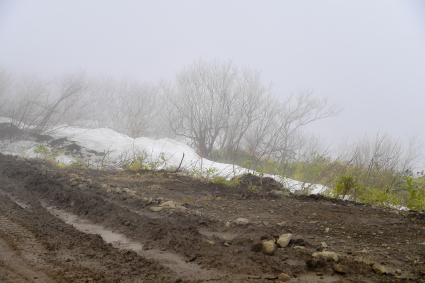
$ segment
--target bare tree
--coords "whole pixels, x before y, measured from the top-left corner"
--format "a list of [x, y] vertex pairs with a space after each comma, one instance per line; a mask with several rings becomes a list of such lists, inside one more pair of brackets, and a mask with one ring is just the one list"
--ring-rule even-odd
[[413, 171], [415, 162], [418, 158], [416, 144], [412, 139], [406, 144], [394, 140], [387, 135], [381, 134], [377, 134], [375, 138], [371, 139], [367, 137], [350, 146], [352, 150], [342, 157], [341, 162], [344, 162], [351, 171], [347, 173], [353, 176], [363, 184], [384, 190], [388, 192], [398, 187], [399, 183], [403, 181], [403, 176], [411, 174]]
[[235, 99], [235, 94], [233, 90], [236, 71], [234, 67], [230, 64], [207, 64], [200, 61], [191, 66], [178, 75], [175, 89], [173, 94], [169, 96], [169, 102], [171, 103], [169, 121], [171, 128], [176, 135], [184, 137], [191, 141], [201, 156], [205, 157], [209, 156], [222, 132], [228, 125], [229, 118], [232, 114], [232, 104]]
[[122, 118], [121, 122], [121, 126], [118, 126], [130, 136], [135, 137], [139, 137], [143, 135], [151, 135], [152, 126], [157, 115], [157, 104], [158, 88], [152, 85], [144, 84], [139, 84], [137, 85], [129, 85], [125, 87], [118, 97], [118, 102], [117, 109], [119, 113], [121, 113]]
[[228, 118], [226, 127], [224, 128], [223, 133], [220, 137], [219, 148], [224, 154], [232, 154], [237, 152], [241, 149], [243, 140], [247, 132], [258, 119], [260, 119], [263, 114], [260, 107], [268, 97], [268, 90], [262, 83], [258, 73], [249, 70], [245, 70], [237, 76], [234, 88], [234, 99], [231, 108], [230, 114]]
[[50, 127], [57, 125], [64, 120], [64, 118], [72, 109], [77, 103], [81, 94], [86, 86], [84, 80], [81, 76], [73, 76], [65, 79], [61, 82], [59, 86], [59, 90], [57, 95], [53, 95], [53, 99], [48, 99], [46, 103], [43, 107], [43, 111], [41, 112], [39, 117], [35, 121], [35, 126], [34, 131], [38, 133], [44, 132]]
[[8, 91], [8, 102], [4, 111], [7, 116], [11, 118], [14, 125], [21, 128], [29, 128], [36, 133], [40, 133], [51, 127], [63, 122], [66, 116], [72, 109], [78, 100], [78, 96], [84, 88], [84, 82], [78, 77], [70, 77], [58, 84], [46, 82], [32, 78], [21, 78], [17, 83], [13, 85], [13, 91]]
[[300, 140], [302, 139], [302, 129], [313, 122], [335, 115], [336, 111], [331, 107], [328, 106], [327, 101], [313, 97], [311, 93], [307, 93], [296, 96], [292, 96], [281, 102], [276, 98], [270, 97], [267, 102], [262, 105], [264, 115], [258, 119], [249, 132], [246, 139], [249, 152], [254, 159], [258, 161], [265, 158], [277, 160], [279, 163], [284, 164], [294, 160], [300, 145], [303, 144]]
[[2, 70], [0, 70], [0, 114], [2, 114], [4, 110], [5, 105], [7, 104], [6, 102], [7, 92], [9, 91], [10, 83], [11, 83], [9, 75], [4, 71]]
[[12, 119], [12, 124], [20, 128], [26, 128], [33, 124], [42, 112], [43, 106], [46, 102], [46, 95], [47, 89], [45, 83], [34, 79], [20, 79], [13, 87], [13, 92], [8, 93], [8, 101], [5, 112], [8, 117]]
[[176, 135], [185, 137], [194, 145], [201, 156], [208, 157], [215, 148], [228, 155], [245, 149], [258, 161], [264, 158], [272, 158], [280, 162], [289, 161], [296, 153], [302, 128], [318, 120], [323, 119], [335, 114], [332, 108], [328, 106], [326, 101], [315, 98], [309, 93], [294, 96], [282, 101], [271, 95], [268, 90], [262, 83], [258, 73], [248, 70], [238, 70], [230, 64], [222, 64], [198, 62], [185, 70], [178, 76], [174, 92], [167, 98], [171, 106], [169, 110], [170, 116], [169, 122]]
[[93, 82], [88, 93], [89, 97], [90, 111], [91, 115], [85, 119], [97, 121], [97, 126], [108, 127], [132, 137], [149, 136], [153, 134], [158, 108], [158, 103], [159, 89], [156, 85], [145, 83], [130, 83], [123, 81], [117, 81], [109, 80], [103, 81]]

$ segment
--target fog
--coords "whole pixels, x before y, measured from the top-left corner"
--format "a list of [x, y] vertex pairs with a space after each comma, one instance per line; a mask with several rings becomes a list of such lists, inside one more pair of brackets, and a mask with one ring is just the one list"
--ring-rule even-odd
[[230, 61], [235, 65], [258, 70], [264, 82], [271, 85], [273, 94], [285, 96], [307, 90], [313, 91], [316, 96], [323, 97], [341, 110], [337, 116], [316, 123], [309, 129], [325, 143], [336, 146], [366, 135], [374, 135], [378, 132], [386, 133], [398, 139], [416, 137], [420, 142], [425, 140], [424, 122], [425, 118], [425, 3], [420, 0], [399, 1], [391, 0], [357, 1], [129, 1], [13, 1], [2, 0], [0, 6], [0, 67], [10, 72], [48, 78], [70, 73], [83, 72], [87, 75], [139, 81], [172, 80], [183, 67], [199, 59], [226, 62]]

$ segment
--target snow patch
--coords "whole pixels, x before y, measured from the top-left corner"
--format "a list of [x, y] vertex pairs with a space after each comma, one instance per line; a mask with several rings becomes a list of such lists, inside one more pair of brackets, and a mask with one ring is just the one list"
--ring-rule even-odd
[[[182, 161], [181, 169], [188, 171], [196, 171], [204, 174], [223, 177], [229, 179], [236, 176], [248, 173], [259, 174], [251, 170], [235, 165], [216, 162], [200, 157], [191, 147], [184, 143], [169, 138], [157, 139], [142, 137], [134, 139], [128, 136], [107, 128], [90, 129], [75, 127], [65, 127], [56, 130], [52, 135], [57, 138], [66, 138], [87, 149], [108, 154], [112, 163], [118, 164], [123, 158], [144, 155], [145, 161], [153, 163], [163, 160], [158, 169], [162, 169], [177, 168]], [[312, 194], [319, 194], [325, 192], [328, 188], [322, 185], [306, 183], [275, 175], [265, 174], [264, 177], [270, 177], [281, 183], [287, 188], [293, 192], [302, 190], [306, 190]]]
[[[206, 176], [220, 176], [229, 179], [243, 174], [250, 173], [259, 175], [259, 173], [252, 170], [235, 165], [216, 162], [200, 157], [191, 147], [184, 143], [169, 138], [155, 139], [145, 137], [135, 138], [135, 139], [108, 128], [102, 128], [90, 129], [78, 127], [64, 126], [56, 129], [49, 134], [55, 139], [64, 138], [74, 142], [86, 151], [90, 151], [98, 153], [96, 158], [109, 165], [118, 168], [136, 158], [142, 157], [144, 162], [148, 164], [155, 164], [156, 169], [171, 169], [178, 168], [181, 162], [181, 170], [188, 172], [194, 172]], [[38, 143], [31, 141], [20, 141], [12, 142], [2, 141], [0, 144], [0, 150], [2, 153], [22, 156], [28, 158], [38, 158], [41, 156], [34, 151]], [[283, 186], [293, 192], [299, 191], [303, 190], [311, 194], [319, 194], [325, 192], [328, 188], [322, 185], [306, 183], [280, 176], [268, 174], [264, 174], [265, 177], [270, 177], [283, 184]], [[63, 164], [71, 164], [77, 160], [72, 156], [62, 154], [54, 157], [56, 161]], [[0, 117], [0, 123], [10, 121], [10, 119]], [[95, 158], [93, 155], [88, 158]]]

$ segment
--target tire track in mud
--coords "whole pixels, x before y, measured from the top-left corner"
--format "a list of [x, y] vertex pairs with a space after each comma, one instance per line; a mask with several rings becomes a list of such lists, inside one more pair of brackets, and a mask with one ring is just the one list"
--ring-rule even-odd
[[[11, 221], [3, 215], [0, 215], [0, 261], [12, 275], [9, 276], [17, 276], [13, 279], [9, 279], [15, 282], [34, 282], [38, 283], [49, 282], [53, 282], [45, 273], [34, 267], [34, 265], [40, 265], [42, 263], [33, 252], [40, 249], [40, 245], [36, 241], [31, 233], [21, 226]], [[15, 247], [14, 242], [20, 242], [20, 248], [18, 249]], [[26, 252], [24, 257], [21, 252]]]
[[223, 279], [224, 276], [217, 271], [213, 270], [207, 270], [194, 263], [186, 262], [180, 255], [166, 251], [162, 251], [157, 249], [153, 249], [145, 250], [142, 243], [129, 239], [123, 234], [115, 232], [101, 225], [93, 223], [74, 214], [43, 204], [43, 207], [47, 210], [54, 216], [71, 225], [76, 229], [84, 233], [91, 234], [96, 234], [102, 237], [105, 242], [111, 244], [116, 248], [126, 250], [131, 250], [143, 257], [155, 261], [177, 273], [183, 280], [204, 281], [215, 281]]
[[105, 243], [102, 239], [84, 234], [53, 216], [41, 205], [40, 198], [24, 187], [22, 183], [3, 176], [0, 171], [0, 282], [14, 283], [27, 282], [43, 283], [58, 282], [172, 282], [176, 280], [175, 275], [169, 270], [154, 262], [145, 260], [131, 252], [122, 252]]
[[[241, 216], [253, 216], [258, 214], [267, 221], [288, 221], [284, 228], [277, 224], [254, 223], [248, 226], [231, 226], [232, 229], [225, 229], [225, 224], [211, 220], [211, 214], [195, 215], [188, 213], [172, 213], [168, 211], [152, 214], [146, 204], [137, 202], [125, 195], [111, 195], [101, 186], [110, 180], [98, 181], [96, 173], [89, 171], [78, 171], [82, 177], [74, 184], [70, 181], [75, 171], [41, 170], [40, 162], [30, 161], [28, 165], [9, 157], [4, 158], [0, 155], [0, 187], [18, 197], [12, 210], [19, 215], [11, 214], [0, 206], [0, 211], [32, 232], [52, 253], [47, 258], [71, 268], [71, 278], [94, 278], [94, 282], [135, 282], [135, 278], [150, 282], [207, 281], [194, 278], [182, 277], [172, 268], [166, 268], [172, 257], [168, 252], [178, 254], [184, 263], [196, 263], [203, 269], [216, 271], [223, 278], [211, 280], [223, 282], [273, 282], [281, 271], [289, 274], [294, 282], [329, 282], [333, 280], [341, 282], [424, 282], [425, 268], [412, 260], [423, 260], [422, 246], [413, 245], [417, 242], [423, 242], [423, 220], [416, 220], [368, 207], [348, 207], [323, 200], [290, 198], [277, 201], [252, 201], [252, 211], [245, 207], [247, 202], [224, 192], [220, 199], [201, 203], [203, 209], [225, 219]], [[49, 213], [38, 204], [40, 199], [45, 200], [48, 204], [81, 217], [77, 222], [86, 219], [110, 232], [118, 231], [130, 239], [137, 240], [140, 246], [120, 240], [109, 245], [102, 237], [77, 229]], [[292, 245], [286, 249], [279, 249], [274, 256], [267, 256], [251, 250], [252, 243], [266, 237], [274, 237], [284, 229], [312, 243], [302, 249]], [[334, 251], [342, 255], [341, 265], [347, 274], [341, 275], [334, 272], [332, 263], [320, 261], [317, 266], [306, 266], [312, 252], [318, 249], [317, 240], [326, 240]], [[184, 198], [179, 198], [180, 190], [194, 198], [199, 196], [198, 190], [210, 192], [209, 187], [200, 187], [195, 181], [191, 191], [181, 187], [177, 194], [172, 183], [158, 191], [149, 191], [143, 185], [140, 189], [144, 196], [184, 202]], [[394, 265], [402, 267], [402, 275], [380, 274], [373, 270], [370, 264], [355, 261], [355, 257], [363, 254], [373, 256], [373, 260], [391, 268], [395, 260], [402, 260]], [[390, 229], [384, 226], [388, 221], [407, 225], [398, 231], [399, 236], [391, 243]], [[126, 188], [133, 184], [124, 178], [122, 182], [113, 185], [119, 188]], [[358, 226], [356, 233], [347, 228], [346, 217], [350, 214], [350, 224]], [[369, 213], [377, 213], [383, 218], [378, 222], [367, 218]], [[158, 259], [141, 254], [147, 246]], [[164, 259], [158, 258], [158, 250], [166, 249]], [[394, 251], [380, 247], [379, 238]], [[372, 248], [376, 253], [359, 251], [363, 247]], [[1, 186], [9, 177], [11, 186]], [[205, 239], [214, 239], [215, 245], [209, 244]], [[323, 232], [324, 227], [330, 227], [331, 233]], [[222, 242], [233, 239], [229, 247]], [[26, 203], [21, 201], [26, 201], [32, 206], [25, 210]], [[233, 208], [221, 211], [224, 206]], [[405, 261], [401, 256], [410, 256]], [[157, 182], [164, 181], [158, 176]], [[67, 258], [59, 258], [63, 253]], [[139, 253], [133, 252], [139, 248]]]
[[[221, 272], [211, 269], [205, 269], [196, 263], [188, 262], [179, 254], [157, 249], [143, 249], [143, 244], [129, 239], [126, 235], [114, 232], [98, 224], [95, 224], [76, 215], [48, 205], [45, 201], [39, 199], [38, 204], [53, 216], [70, 225], [77, 230], [86, 234], [95, 234], [100, 236], [106, 244], [111, 244], [115, 248], [122, 250], [128, 250], [136, 252], [138, 255], [148, 260], [152, 260], [176, 273], [180, 279], [186, 282], [200, 281], [205, 282], [210, 281], [229, 282], [225, 279], [226, 275]], [[19, 243], [21, 246], [23, 242], [22, 238], [31, 238], [28, 231], [22, 227], [10, 221], [5, 226], [0, 220], [0, 225], [7, 227], [13, 227], [13, 229], [8, 229], [9, 234], [19, 237]], [[31, 211], [31, 204], [27, 203], [22, 199], [9, 192], [4, 191], [0, 189], [0, 197], [5, 197], [18, 206], [19, 209]], [[133, 209], [129, 207], [121, 205], [114, 201], [102, 199], [107, 203], [124, 209], [141, 217], [147, 217], [154, 220], [156, 215]], [[39, 282], [51, 282], [46, 279]], [[245, 275], [240, 278], [247, 278]], [[6, 177], [10, 182], [12, 180]]]

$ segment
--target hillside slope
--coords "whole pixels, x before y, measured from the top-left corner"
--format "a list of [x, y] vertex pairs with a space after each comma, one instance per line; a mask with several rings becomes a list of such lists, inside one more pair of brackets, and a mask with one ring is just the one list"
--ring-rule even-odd
[[[0, 257], [0, 279], [7, 282], [46, 282], [42, 278], [55, 282], [177, 282], [286, 282], [389, 282], [425, 282], [425, 219], [424, 215], [325, 199], [319, 196], [282, 196], [271, 193], [267, 184], [255, 191], [243, 186], [233, 189], [199, 181], [179, 174], [160, 172], [131, 173], [124, 171], [110, 171], [74, 169], [57, 169], [44, 162], [25, 160], [0, 154], [0, 254], [13, 254], [13, 257]], [[281, 235], [281, 247], [272, 248]]]

